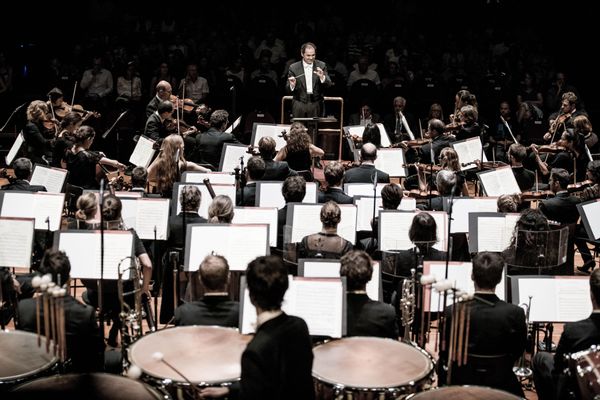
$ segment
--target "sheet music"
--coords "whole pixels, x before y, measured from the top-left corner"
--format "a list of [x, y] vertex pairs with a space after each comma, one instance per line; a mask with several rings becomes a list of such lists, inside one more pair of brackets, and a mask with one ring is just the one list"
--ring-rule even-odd
[[10, 217], [35, 218], [35, 229], [46, 230], [48, 226], [45, 220], [49, 219], [51, 231], [55, 231], [60, 229], [62, 214], [64, 203], [64, 194], [60, 193], [57, 194], [42, 192], [35, 193], [31, 192], [10, 192], [4, 191], [2, 194], [2, 208], [0, 211], [0, 216]]
[[[357, 231], [371, 231], [371, 221], [373, 217], [373, 197], [365, 196], [354, 196], [354, 203], [357, 207]], [[412, 211], [416, 210], [416, 199], [407, 197], [403, 197], [397, 210]], [[375, 215], [377, 216], [380, 210], [382, 210], [382, 197], [377, 197], [376, 211]]]
[[43, 185], [49, 193], [61, 193], [68, 173], [68, 171], [63, 169], [48, 167], [36, 164], [33, 171], [30, 181], [31, 185]]
[[169, 199], [140, 198], [138, 199], [122, 199], [122, 219], [127, 228], [134, 228], [140, 239], [147, 240], [155, 240], [154, 230], [156, 226], [156, 240], [167, 240], [168, 224], [170, 201]]
[[129, 162], [134, 165], [143, 167], [147, 169], [149, 165], [156, 152], [155, 148], [154, 150], [155, 141], [145, 136], [140, 135], [135, 147], [130, 157]]
[[[471, 213], [469, 216], [470, 219], [469, 224], [470, 229], [469, 234], [469, 241], [476, 240], [474, 246], [470, 246], [470, 252], [479, 252], [483, 251], [500, 252], [506, 249], [510, 244], [515, 226], [521, 214], [515, 213], [506, 214], [500, 213]], [[475, 227], [476, 231], [472, 232], [470, 227]]]
[[246, 167], [248, 159], [253, 155], [247, 153], [247, 146], [242, 144], [229, 143], [225, 143], [223, 147], [219, 169], [219, 171], [224, 172], [234, 172], [236, 168], [240, 168], [240, 158], [243, 157], [244, 163]]
[[[314, 278], [327, 278], [340, 277], [340, 268], [341, 264], [339, 260], [307, 259], [299, 259], [299, 276]], [[370, 299], [377, 301], [381, 300], [381, 274], [379, 262], [375, 261], [373, 263], [373, 270], [372, 279], [367, 283], [366, 288], [367, 294]], [[302, 274], [300, 271], [300, 265], [302, 265]]]
[[[320, 212], [323, 204], [305, 204], [293, 203], [288, 210], [292, 217], [287, 224], [292, 224], [291, 243], [296, 243], [301, 241], [304, 236], [320, 232], [322, 228], [322, 224], [320, 220]], [[356, 208], [354, 205], [345, 204], [339, 205], [341, 212], [341, 220], [337, 228], [337, 234], [347, 240], [354, 244], [356, 240]]]
[[587, 318], [593, 309], [590, 298], [589, 277], [559, 277], [539, 278], [535, 276], [512, 277], [517, 280], [518, 293], [513, 293], [513, 304], [518, 299], [518, 304], [528, 304], [530, 295], [532, 296], [530, 314], [530, 322], [573, 322]]
[[[373, 197], [373, 183], [344, 183], [344, 191], [347, 195], [351, 197], [358, 196], [366, 196]], [[377, 197], [381, 197], [381, 192], [382, 188], [388, 184], [386, 183], [378, 183], [375, 192]]]
[[269, 245], [268, 224], [188, 224], [185, 263], [184, 267], [185, 271], [196, 271], [204, 258], [213, 252], [226, 258], [232, 271], [245, 271], [248, 263], [257, 257], [269, 254]]
[[[451, 233], [465, 233], [469, 231], [469, 214], [476, 212], [497, 212], [497, 198], [488, 198], [453, 198]], [[449, 205], [445, 205], [445, 207], [449, 207]]]
[[210, 173], [191, 171], [185, 171], [182, 176], [182, 182], [191, 183], [189, 182], [198, 183], [203, 183], [204, 179], [209, 179], [211, 184], [220, 184], [235, 185], [235, 175], [229, 173], [215, 172]]
[[280, 136], [283, 130], [289, 132], [291, 125], [281, 124], [270, 124], [258, 123], [254, 122], [251, 142], [254, 147], [258, 147], [258, 143], [262, 137], [269, 136], [275, 140], [276, 144], [276, 150], [278, 151], [286, 145], [286, 142], [284, 138]]
[[590, 239], [595, 240], [600, 239], [600, 218], [597, 216], [600, 216], [600, 200], [593, 200], [588, 202], [582, 203], [577, 205], [580, 214], [587, 233]]
[[241, 120], [241, 116], [240, 116], [223, 132], [228, 133], [232, 133], [234, 129], [236, 129], [239, 124], [240, 124]]
[[[381, 147], [386, 148], [391, 147], [391, 142], [388, 134], [383, 124], [380, 123], [375, 124], [379, 127], [381, 139]], [[354, 135], [362, 139], [365, 127], [361, 125], [357, 125], [353, 126], [348, 126], [344, 127], [344, 130], [351, 135], [354, 136]]]
[[[473, 280], [471, 279], [472, 271], [472, 262], [450, 262], [448, 268], [448, 279], [454, 283], [453, 287], [473, 294], [475, 290]], [[429, 286], [424, 289], [424, 297], [425, 301], [424, 310], [432, 312], [439, 311], [443, 311], [443, 296]], [[424, 261], [424, 275], [434, 275], [437, 281], [443, 280], [445, 276], [445, 262], [441, 261]], [[496, 294], [501, 300], [505, 300], [505, 275], [503, 272], [502, 278], [496, 289]], [[451, 305], [455, 301], [450, 294], [447, 298], [447, 305]]]
[[35, 223], [34, 219], [19, 219], [4, 217], [0, 217], [0, 266], [5, 267], [30, 267]]
[[[278, 181], [259, 181], [257, 184], [257, 188], [256, 192], [258, 198], [256, 203], [260, 207], [275, 207], [279, 209], [283, 208], [286, 204], [281, 190], [284, 182]], [[304, 203], [317, 203], [317, 186], [315, 182], [306, 182], [306, 194], [302, 201]]]
[[20, 132], [17, 136], [14, 142], [5, 158], [6, 165], [9, 166], [11, 165], [18, 153], [21, 147], [24, 142], [24, 137], [22, 132]]
[[378, 150], [377, 154], [377, 158], [374, 163], [376, 168], [388, 174], [392, 177], [406, 177], [406, 170], [403, 166], [405, 163], [404, 149], [398, 148], [382, 149], [384, 148]]
[[[454, 142], [451, 144], [458, 156], [459, 162], [461, 165], [461, 171], [473, 169], [477, 168], [473, 161], [482, 159], [482, 144], [480, 138], [476, 137], [477, 138], [470, 138], [465, 140], [459, 141]], [[484, 151], [483, 154], [483, 162], [487, 162], [487, 159]], [[462, 164], [466, 164], [468, 163], [474, 163], [463, 167]]]
[[512, 167], [501, 167], [493, 170], [477, 173], [485, 192], [487, 196], [499, 196], [505, 194], [522, 193], [512, 171]]
[[[68, 255], [71, 265], [71, 278], [100, 279], [101, 271], [100, 253], [101, 237], [100, 231], [76, 231], [70, 230], [59, 232], [58, 241], [58, 249], [64, 251]], [[109, 279], [113, 280], [118, 279], [118, 268], [120, 261], [128, 257], [133, 257], [133, 234], [129, 231], [118, 231], [106, 230], [104, 233], [104, 279]], [[126, 260], [121, 263], [121, 271], [130, 265], [130, 261]]]
[[[415, 215], [421, 211], [412, 212], [396, 211], [381, 211], [379, 214], [379, 250], [383, 251], [396, 250], [407, 250], [414, 247], [408, 236], [408, 232]], [[433, 247], [442, 251], [447, 251], [447, 228], [446, 230], [448, 215], [444, 212], [427, 212], [433, 217], [436, 222], [437, 235], [438, 241]]]
[[244, 224], [265, 223], [269, 223], [269, 245], [272, 247], [277, 247], [278, 217], [278, 211], [276, 207], [235, 207], [234, 212], [234, 217], [231, 223], [238, 224]]
[[[175, 185], [177, 189], [174, 193], [178, 193], [176, 199], [171, 199], [176, 203], [175, 216], [181, 212], [181, 204], [180, 200], [183, 187], [188, 186], [195, 186], [201, 191], [201, 201], [198, 212], [200, 216], [208, 219], [208, 208], [212, 201], [210, 194], [206, 186], [202, 183], [192, 184], [188, 183], [184, 184], [180, 182]], [[216, 195], [227, 195], [235, 205], [236, 193], [235, 186], [231, 185], [213, 184], [213, 189]]]

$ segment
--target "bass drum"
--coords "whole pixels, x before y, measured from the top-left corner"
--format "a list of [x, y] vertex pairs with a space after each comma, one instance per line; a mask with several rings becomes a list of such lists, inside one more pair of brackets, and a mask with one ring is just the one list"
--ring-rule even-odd
[[313, 349], [314, 357], [312, 374], [315, 380], [317, 395], [317, 399], [335, 399], [339, 398], [368, 400], [375, 399], [395, 399], [402, 395], [413, 393], [423, 390], [431, 384], [434, 367], [434, 363], [430, 355], [422, 349], [395, 340], [370, 337], [351, 337], [337, 340], [317, 346]]
[[575, 377], [580, 393], [582, 399], [594, 399], [598, 395], [600, 395], [600, 346], [594, 344], [590, 349], [576, 353], [571, 354], [569, 357], [569, 367], [571, 375]]
[[481, 399], [492, 400], [520, 400], [521, 398], [510, 393], [504, 391], [481, 386], [448, 386], [430, 390], [409, 396], [408, 399], [415, 400], [477, 400]]
[[[179, 386], [183, 387], [188, 386], [187, 382], [179, 373], [195, 385], [202, 386], [218, 385], [233, 382], [239, 380], [241, 375], [241, 356], [251, 338], [250, 336], [242, 335], [235, 329], [209, 326], [183, 326], [163, 330], [144, 336], [129, 347], [128, 356], [130, 363], [140, 368], [146, 381], [156, 385], [160, 388], [169, 390]], [[162, 354], [162, 361], [153, 355], [157, 352]]]
[[46, 374], [50, 374], [53, 367], [57, 364], [58, 360], [52, 353], [52, 345], [50, 351], [46, 353], [46, 341], [45, 337], [41, 336], [41, 346], [38, 347], [36, 334], [23, 331], [14, 331], [6, 332], [0, 331], [0, 390]]
[[52, 377], [42, 378], [21, 385], [13, 389], [10, 398], [17, 400], [25, 399], [48, 400], [58, 399], [63, 400], [79, 399], [96, 400], [117, 400], [121, 399], [154, 400], [169, 399], [169, 397], [161, 394], [146, 384], [122, 376], [102, 373], [93, 373], [89, 374], [80, 374], [58, 375]]

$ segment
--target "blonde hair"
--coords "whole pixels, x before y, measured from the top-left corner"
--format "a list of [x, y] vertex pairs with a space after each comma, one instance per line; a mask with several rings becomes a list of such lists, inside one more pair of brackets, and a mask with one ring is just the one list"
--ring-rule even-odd
[[234, 207], [232, 201], [228, 196], [222, 195], [217, 195], [213, 200], [208, 209], [209, 223], [230, 223], [234, 216]]
[[[156, 168], [157, 186], [159, 192], [163, 193], [171, 191], [176, 180], [178, 171], [178, 164], [177, 162], [185, 161], [182, 148], [184, 143], [182, 137], [175, 134], [171, 134], [164, 139], [158, 156]], [[174, 163], [174, 157], [176, 156], [178, 148], [180, 150], [178, 161]]]
[[28, 121], [33, 122], [37, 122], [45, 119], [48, 113], [48, 108], [47, 104], [43, 101], [39, 100], [33, 100], [29, 105], [26, 112], [26, 116]]
[[441, 149], [440, 156], [440, 163], [442, 168], [446, 168], [452, 171], [456, 172], [461, 170], [459, 162], [459, 158], [458, 155], [454, 149], [449, 147]]
[[96, 196], [93, 192], [88, 192], [81, 195], [78, 199], [76, 203], [78, 208], [75, 214], [76, 219], [83, 220], [85, 221], [94, 217], [98, 209]]

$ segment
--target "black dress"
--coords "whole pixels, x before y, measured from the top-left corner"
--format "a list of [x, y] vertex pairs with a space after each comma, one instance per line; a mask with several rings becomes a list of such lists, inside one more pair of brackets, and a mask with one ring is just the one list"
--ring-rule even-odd
[[81, 151], [75, 154], [70, 152], [66, 153], [67, 170], [69, 171], [68, 180], [71, 185], [75, 185], [87, 189], [99, 189], [99, 184], [96, 177], [96, 166], [101, 157], [96, 153], [88, 151]]

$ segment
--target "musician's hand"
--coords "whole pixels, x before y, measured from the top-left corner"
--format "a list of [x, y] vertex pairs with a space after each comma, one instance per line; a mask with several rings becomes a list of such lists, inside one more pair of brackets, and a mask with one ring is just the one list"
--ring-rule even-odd
[[548, 132], [544, 134], [543, 139], [546, 141], [550, 141], [552, 137], [553, 136], [549, 133], [551, 132]]
[[126, 165], [123, 164], [117, 161], [116, 160], [116, 164], [115, 166], [120, 170], [124, 170], [126, 169]]
[[200, 394], [201, 398], [218, 398], [226, 396], [229, 394], [229, 388], [225, 387], [208, 387], [200, 390]]
[[324, 77], [324, 70], [319, 67], [315, 67], [315, 70], [314, 68], [313, 73], [317, 75], [320, 79]]
[[183, 132], [183, 136], [188, 136], [186, 135], [194, 134], [198, 132], [197, 128], [195, 126], [191, 126], [187, 131]]
[[407, 141], [402, 141], [397, 144], [402, 148], [406, 150], [407, 149], [408, 149]]
[[294, 76], [289, 76], [288, 79], [289, 84], [291, 89], [295, 88], [296, 84], [296, 77]]
[[530, 147], [533, 152], [536, 156], [539, 156], [539, 153], [537, 145], [533, 144]]

